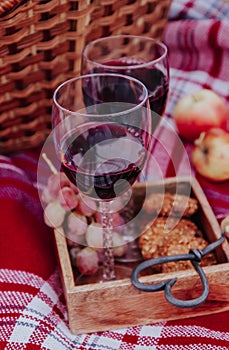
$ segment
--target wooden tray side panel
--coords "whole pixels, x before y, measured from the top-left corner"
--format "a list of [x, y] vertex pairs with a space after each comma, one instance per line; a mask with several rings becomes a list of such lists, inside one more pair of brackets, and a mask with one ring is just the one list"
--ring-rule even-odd
[[62, 283], [64, 290], [65, 297], [66, 297], [68, 292], [74, 288], [75, 284], [74, 285], [74, 280], [72, 268], [69, 255], [66, 241], [64, 231], [60, 228], [54, 230], [54, 236], [56, 244], [57, 253], [60, 272]]
[[[213, 242], [217, 240], [217, 239], [221, 237], [221, 231], [220, 227], [211, 207], [210, 206], [204, 193], [198, 182], [193, 178], [192, 183], [192, 188], [194, 196], [199, 199], [201, 214], [200, 212], [201, 220], [201, 224], [205, 233], [207, 236], [209, 242]], [[223, 245], [216, 249], [216, 255], [218, 262], [222, 262], [223, 263], [229, 261], [229, 246], [227, 242], [225, 241]]]
[[[69, 318], [69, 324], [70, 328], [73, 333], [88, 333], [98, 331], [103, 331], [109, 329], [116, 329], [130, 326], [146, 324], [162, 321], [180, 319], [197, 316], [229, 310], [229, 264], [223, 264], [216, 267], [209, 267], [205, 269], [206, 274], [209, 281], [210, 289], [209, 297], [205, 303], [195, 308], [183, 309], [178, 308], [171, 305], [165, 300], [163, 292], [148, 293], [142, 292], [134, 288], [130, 282], [120, 282], [120, 285], [114, 285], [113, 288], [101, 288], [100, 295], [94, 298], [93, 291], [72, 293], [68, 296]], [[182, 299], [198, 297], [201, 293], [202, 289], [200, 281], [195, 272], [189, 271], [187, 274], [183, 273], [177, 274], [178, 278], [173, 290], [174, 295], [178, 298]], [[168, 279], [168, 275], [146, 278], [146, 280], [156, 283], [161, 276], [161, 281]]]

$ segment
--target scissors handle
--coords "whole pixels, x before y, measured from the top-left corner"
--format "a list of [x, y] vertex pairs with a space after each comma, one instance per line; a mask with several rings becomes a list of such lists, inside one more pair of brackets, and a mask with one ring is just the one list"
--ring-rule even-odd
[[[208, 254], [214, 250], [225, 241], [225, 230], [223, 230], [220, 238], [216, 241], [211, 243], [202, 250], [196, 249], [191, 249], [188, 254], [183, 254], [171, 256], [167, 256], [155, 258], [144, 261], [134, 268], [131, 277], [132, 284], [138, 289], [147, 292], [154, 292], [164, 290], [164, 294], [167, 301], [171, 304], [177, 307], [184, 308], [190, 308], [198, 306], [204, 302], [207, 298], [209, 293], [209, 286], [207, 278], [202, 268], [199, 264], [204, 256]], [[202, 293], [199, 297], [192, 299], [188, 300], [184, 300], [178, 299], [173, 296], [172, 289], [177, 280], [177, 278], [170, 279], [170, 280], [154, 284], [149, 284], [140, 282], [139, 277], [140, 273], [144, 270], [148, 268], [153, 266], [170, 262], [182, 261], [186, 261], [188, 260], [190, 261], [197, 272], [200, 278], [202, 285]]]

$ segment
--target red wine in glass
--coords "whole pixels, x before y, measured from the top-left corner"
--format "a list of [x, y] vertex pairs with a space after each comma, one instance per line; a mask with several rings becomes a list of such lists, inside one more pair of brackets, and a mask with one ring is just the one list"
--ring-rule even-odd
[[[142, 67], [139, 61], [134, 62], [134, 59], [131, 60], [131, 64], [138, 63], [139, 69], [136, 64], [134, 69], [129, 68], [129, 60], [123, 58], [121, 59], [107, 62], [103, 63], [103, 67], [96, 67], [92, 69], [91, 73], [117, 72], [116, 67], [122, 67], [122, 74], [129, 75], [139, 80], [147, 87], [149, 96], [150, 109], [154, 112], [160, 116], [163, 114], [165, 107], [167, 99], [169, 86], [168, 82], [168, 78], [160, 69], [153, 67]], [[108, 69], [106, 70], [105, 66], [108, 66]]]
[[127, 128], [121, 125], [115, 123], [107, 124], [92, 123], [91, 125], [82, 126], [81, 130], [77, 130], [77, 134], [66, 135], [64, 140], [62, 149], [66, 149], [62, 161], [62, 168], [68, 177], [79, 189], [83, 193], [92, 197], [104, 200], [110, 200], [125, 193], [134, 182], [141, 171], [146, 157], [146, 152], [142, 138], [145, 134], [139, 129], [131, 126]]

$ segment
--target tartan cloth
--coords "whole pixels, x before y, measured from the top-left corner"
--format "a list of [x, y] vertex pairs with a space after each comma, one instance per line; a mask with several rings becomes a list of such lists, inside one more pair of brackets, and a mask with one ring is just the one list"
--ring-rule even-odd
[[[0, 156], [0, 207], [1, 211], [0, 236], [0, 349], [50, 349], [63, 350], [68, 349], [129, 350], [158, 349], [181, 349], [207, 349], [224, 350], [229, 349], [229, 311], [213, 315], [126, 328], [118, 330], [79, 335], [72, 335], [68, 328], [68, 318], [53, 245], [52, 235], [43, 221], [43, 214], [38, 195], [36, 182], [39, 148], [7, 156]], [[185, 175], [191, 171], [198, 179], [216, 215], [219, 220], [229, 213], [229, 183], [212, 183], [197, 175], [191, 167], [189, 157], [193, 144], [181, 143], [175, 132], [172, 116], [175, 104], [182, 95], [207, 86], [222, 96], [229, 105], [229, 70], [226, 65], [229, 60], [229, 4], [219, 1], [208, 0], [186, 1], [174, 0], [170, 9], [169, 22], [165, 30], [163, 39], [169, 48], [171, 72], [170, 93], [166, 110], [166, 118], [158, 130], [158, 137], [154, 147], [155, 164], [149, 164], [147, 171], [149, 179], [179, 175]], [[181, 151], [176, 157], [177, 149]], [[174, 159], [175, 166], [170, 161]]]

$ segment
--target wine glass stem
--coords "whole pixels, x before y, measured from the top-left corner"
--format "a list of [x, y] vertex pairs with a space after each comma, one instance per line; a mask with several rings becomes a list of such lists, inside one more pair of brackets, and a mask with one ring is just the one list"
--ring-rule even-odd
[[101, 201], [100, 204], [100, 208], [102, 217], [103, 235], [103, 281], [108, 281], [113, 280], [116, 278], [115, 273], [114, 256], [113, 249], [113, 235], [112, 214], [110, 211], [110, 204], [109, 202]]

